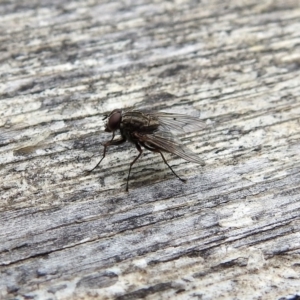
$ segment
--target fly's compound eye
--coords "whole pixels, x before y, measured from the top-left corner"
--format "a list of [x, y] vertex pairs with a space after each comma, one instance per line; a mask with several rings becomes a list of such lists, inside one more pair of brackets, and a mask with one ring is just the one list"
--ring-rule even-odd
[[115, 131], [120, 128], [120, 125], [122, 117], [121, 112], [120, 110], [115, 110], [117, 111], [113, 111], [109, 117], [107, 125], [107, 127], [111, 132]]

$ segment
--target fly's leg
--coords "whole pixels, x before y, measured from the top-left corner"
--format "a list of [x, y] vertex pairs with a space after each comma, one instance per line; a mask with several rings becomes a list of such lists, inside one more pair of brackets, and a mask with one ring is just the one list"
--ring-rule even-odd
[[161, 154], [159, 155], [161, 155], [164, 162], [170, 169], [175, 176], [180, 180], [183, 182], [186, 182], [187, 180], [182, 178], [178, 176], [169, 164], [168, 164], [161, 151], [157, 150], [155, 151]]
[[115, 145], [118, 145], [123, 143], [127, 140], [123, 137], [122, 137], [116, 140], [114, 140], [113, 141], [114, 135], [115, 137], [114, 132], [111, 140], [104, 143], [103, 146], [104, 146], [103, 155], [99, 162], [97, 163], [95, 167], [90, 170], [87, 171], [87, 173], [93, 172], [92, 171], [96, 168], [97, 168], [105, 157], [106, 153], [107, 147]]
[[169, 168], [176, 177], [183, 182], [186, 182], [187, 180], [182, 178], [178, 176], [172, 168], [167, 162], [162, 153], [160, 150], [153, 147], [151, 147], [148, 145], [143, 144], [144, 147], [149, 150], [153, 152], [161, 153], [160, 154], [164, 162]]
[[129, 173], [128, 174], [126, 187], [126, 191], [128, 191], [128, 184], [131, 171], [131, 169], [134, 163], [136, 162], [143, 152], [143, 151], [139, 144], [137, 143], [135, 143], [136, 147], [139, 152], [138, 156], [130, 163]]
[[151, 148], [145, 145], [144, 146], [151, 151], [160, 153], [161, 156], [164, 162], [169, 168], [176, 177], [183, 182], [186, 182], [187, 180], [182, 178], [178, 176], [172, 168], [167, 162], [161, 151], [157, 149], [151, 147]]

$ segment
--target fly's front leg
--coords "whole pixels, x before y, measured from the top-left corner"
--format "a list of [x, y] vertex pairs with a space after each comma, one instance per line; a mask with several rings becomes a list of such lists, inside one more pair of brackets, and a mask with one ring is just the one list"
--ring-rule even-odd
[[138, 159], [141, 155], [143, 151], [141, 147], [138, 143], [135, 143], [136, 147], [139, 152], [138, 156], [131, 162], [128, 175], [127, 179], [126, 190], [127, 192], [128, 190], [128, 184], [130, 175], [131, 169], [133, 165]]
[[86, 171], [89, 173], [93, 171], [94, 169], [98, 167], [104, 158], [106, 154], [107, 147], [115, 145], [118, 145], [123, 143], [127, 140], [125, 139], [127, 138], [121, 137], [115, 140], [113, 140], [115, 135], [114, 132], [111, 140], [104, 143], [103, 146], [104, 146], [103, 155], [99, 162], [97, 163], [95, 167], [90, 170]]

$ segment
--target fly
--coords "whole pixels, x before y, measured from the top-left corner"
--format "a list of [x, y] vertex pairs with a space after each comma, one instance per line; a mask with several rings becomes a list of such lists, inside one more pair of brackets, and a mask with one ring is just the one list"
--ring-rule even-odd
[[[188, 161], [202, 165], [206, 165], [198, 156], [176, 140], [171, 131], [194, 131], [205, 127], [205, 124], [197, 118], [186, 115], [160, 112], [156, 113], [146, 113], [137, 110], [131, 111], [124, 111], [120, 109], [115, 109], [102, 120], [108, 119], [104, 131], [112, 133], [112, 138], [103, 144], [104, 148], [102, 157], [95, 167], [88, 172], [93, 171], [101, 163], [105, 156], [107, 148], [114, 145], [119, 145], [127, 141], [129, 141], [135, 145], [139, 153], [135, 159], [130, 164], [127, 180], [126, 191], [128, 191], [128, 184], [132, 167], [139, 158], [143, 152], [142, 147], [153, 152], [159, 153], [165, 163], [176, 177], [183, 182], [186, 182], [186, 180], [178, 176], [167, 162], [162, 152], [166, 152], [174, 154]], [[115, 140], [115, 133], [119, 129], [121, 136]]]

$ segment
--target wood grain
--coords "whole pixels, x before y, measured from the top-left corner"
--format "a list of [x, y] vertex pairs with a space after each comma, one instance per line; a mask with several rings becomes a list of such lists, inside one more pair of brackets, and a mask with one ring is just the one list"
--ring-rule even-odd
[[[0, 241], [0, 299], [295, 299], [300, 292], [300, 175], [300, 96], [300, 6], [298, 0], [244, 1], [78, 1], [32, 1], [24, 0], [0, 4]], [[102, 155], [102, 143], [111, 137], [103, 131], [102, 114], [114, 109], [129, 107], [148, 110], [182, 113], [197, 116], [208, 125], [205, 129], [178, 136], [183, 142], [207, 163], [203, 168], [169, 155], [167, 160], [178, 174], [188, 179], [185, 185], [174, 177], [158, 155], [146, 151], [133, 168], [128, 193], [125, 189], [128, 167], [138, 152], [129, 144], [111, 148], [99, 168], [87, 176], [84, 171], [93, 167]]]

